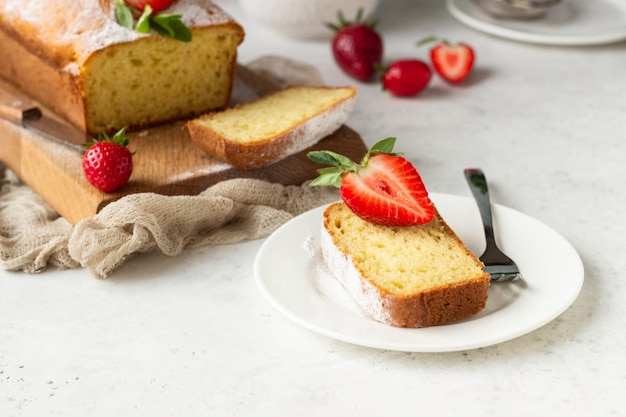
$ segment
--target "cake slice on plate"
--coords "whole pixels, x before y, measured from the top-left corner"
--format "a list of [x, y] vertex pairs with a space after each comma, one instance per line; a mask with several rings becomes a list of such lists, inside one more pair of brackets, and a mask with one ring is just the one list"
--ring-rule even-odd
[[360, 306], [376, 320], [397, 327], [424, 327], [440, 325], [467, 318], [481, 311], [486, 304], [490, 282], [490, 275], [483, 272], [483, 265], [446, 223], [430, 200], [426, 189], [413, 165], [399, 154], [391, 153], [396, 139], [389, 138], [374, 145], [359, 165], [329, 150], [308, 153], [311, 159], [332, 166], [320, 170], [321, 175], [311, 185], [334, 185], [340, 188], [342, 201], [330, 205], [324, 212], [321, 239], [323, 257], [329, 268]]

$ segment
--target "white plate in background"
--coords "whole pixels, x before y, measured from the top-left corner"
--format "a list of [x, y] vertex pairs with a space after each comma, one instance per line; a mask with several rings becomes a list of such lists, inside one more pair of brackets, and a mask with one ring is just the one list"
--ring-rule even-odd
[[514, 40], [532, 43], [552, 45], [592, 45], [612, 43], [626, 40], [626, 0], [564, 0], [545, 15], [537, 19], [525, 20], [500, 19], [490, 15], [471, 0], [447, 0], [447, 7], [449, 11], [456, 19], [470, 27], [489, 34]]

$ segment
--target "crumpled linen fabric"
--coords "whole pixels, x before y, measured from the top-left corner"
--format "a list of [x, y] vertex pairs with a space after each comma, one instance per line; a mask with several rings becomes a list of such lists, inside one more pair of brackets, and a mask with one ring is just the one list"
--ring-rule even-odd
[[290, 219], [314, 207], [337, 200], [339, 196], [336, 189], [327, 187], [311, 187], [306, 183], [300, 186], [289, 186], [253, 179], [234, 179], [222, 182], [208, 188], [198, 196], [168, 196], [151, 193], [132, 194], [109, 204], [93, 217], [82, 220], [75, 227], [58, 215], [52, 208], [27, 186], [21, 183], [9, 169], [3, 169], [0, 193], [0, 267], [9, 270], [20, 270], [32, 273], [40, 272], [51, 266], [64, 269], [82, 266], [88, 268], [97, 277], [106, 278], [130, 257], [157, 249], [166, 255], [175, 256], [185, 249], [209, 245], [221, 245], [256, 239], [267, 236]]
[[164, 254], [174, 256], [184, 249], [209, 245], [220, 245], [261, 238], [268, 235], [293, 217], [318, 205], [339, 199], [336, 190], [326, 187], [288, 186], [251, 179], [234, 179], [216, 184], [197, 196], [166, 196], [150, 193], [130, 195], [106, 206], [95, 216], [79, 222], [74, 228], [68, 243], [70, 255], [99, 277], [106, 277], [129, 257], [141, 253], [150, 251], [158, 247]]
[[42, 272], [49, 265], [62, 269], [79, 267], [80, 263], [70, 256], [68, 250], [68, 241], [72, 231], [72, 225], [63, 218], [31, 189], [20, 182], [14, 173], [0, 164], [0, 265], [3, 269], [15, 271], [20, 270], [30, 273]]

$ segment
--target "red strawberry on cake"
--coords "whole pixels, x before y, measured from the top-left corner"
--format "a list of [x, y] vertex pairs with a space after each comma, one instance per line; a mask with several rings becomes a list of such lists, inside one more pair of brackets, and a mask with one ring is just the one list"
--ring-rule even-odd
[[360, 306], [375, 320], [397, 327], [424, 327], [444, 324], [470, 317], [485, 308], [490, 280], [489, 274], [483, 273], [483, 265], [444, 221], [429, 198], [428, 193], [417, 171], [411, 163], [399, 154], [392, 152], [396, 138], [388, 138], [374, 145], [359, 164], [341, 155], [328, 151], [309, 152], [309, 159], [332, 166], [320, 169], [320, 176], [310, 185], [331, 185], [339, 187], [343, 202], [332, 203], [324, 212], [321, 239], [322, 254], [328, 267]]
[[365, 220], [375, 224], [395, 226], [405, 226], [426, 223], [432, 220], [434, 215], [434, 208], [419, 174], [412, 164], [399, 154], [392, 152], [396, 138], [388, 138], [375, 144], [365, 156], [360, 164], [355, 163], [346, 157], [330, 151], [315, 151], [308, 154], [309, 159], [322, 164], [332, 165], [332, 167], [320, 170], [320, 176], [311, 183], [312, 186], [321, 185], [329, 185], [338, 186], [344, 203], [357, 215]]

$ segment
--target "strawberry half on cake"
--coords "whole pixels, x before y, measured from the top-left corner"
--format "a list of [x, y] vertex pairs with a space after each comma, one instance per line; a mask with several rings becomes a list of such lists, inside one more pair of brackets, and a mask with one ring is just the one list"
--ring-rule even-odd
[[396, 138], [389, 138], [376, 143], [358, 164], [343, 156], [330, 151], [315, 151], [307, 154], [311, 160], [330, 166], [319, 170], [320, 176], [312, 182], [312, 186], [326, 185], [339, 187], [342, 201], [331, 204], [324, 212], [320, 245], [325, 262], [337, 280], [342, 284], [355, 300], [373, 319], [392, 326], [413, 328], [441, 325], [467, 318], [480, 312], [486, 305], [491, 276], [483, 271], [483, 265], [444, 221], [429, 198], [428, 193], [415, 167], [398, 153], [392, 153]]

